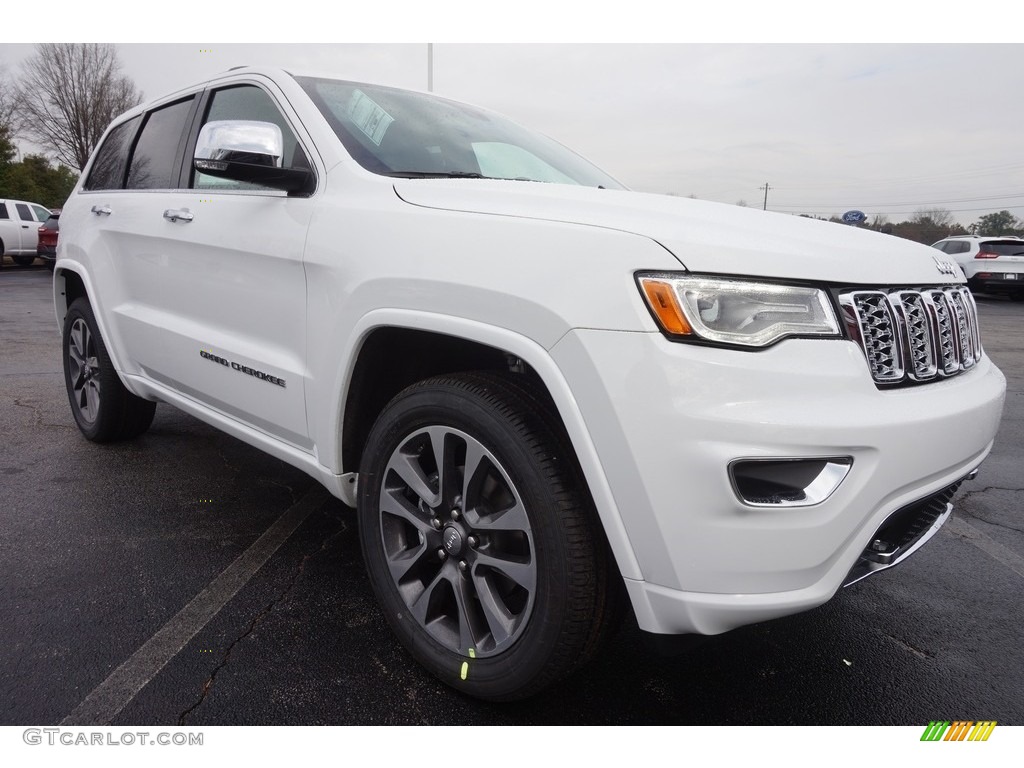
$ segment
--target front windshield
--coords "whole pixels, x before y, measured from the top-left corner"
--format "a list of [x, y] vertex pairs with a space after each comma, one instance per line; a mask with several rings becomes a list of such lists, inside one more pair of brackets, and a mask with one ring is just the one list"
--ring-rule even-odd
[[383, 175], [413, 178], [490, 178], [557, 183], [621, 189], [622, 185], [599, 169], [558, 143], [487, 111], [428, 95], [385, 87], [320, 78], [296, 77], [298, 81], [328, 121], [352, 157], [367, 170]]

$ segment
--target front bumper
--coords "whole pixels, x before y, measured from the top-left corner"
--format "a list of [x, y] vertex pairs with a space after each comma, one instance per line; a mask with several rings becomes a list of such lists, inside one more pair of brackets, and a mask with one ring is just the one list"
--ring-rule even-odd
[[[798, 612], [824, 603], [845, 583], [887, 518], [898, 510], [945, 489], [975, 469], [989, 451], [999, 423], [1006, 381], [987, 356], [971, 370], [948, 380], [882, 392], [872, 383], [863, 353], [854, 343], [840, 340], [788, 340], [764, 351], [750, 352], [673, 343], [656, 334], [577, 330], [564, 337], [551, 351], [576, 394], [644, 579], [626, 581], [641, 628], [650, 632], [715, 634], [746, 624]], [[853, 467], [830, 497], [810, 507], [757, 508], [741, 502], [727, 474], [730, 463], [740, 458], [791, 458], [849, 456]]]

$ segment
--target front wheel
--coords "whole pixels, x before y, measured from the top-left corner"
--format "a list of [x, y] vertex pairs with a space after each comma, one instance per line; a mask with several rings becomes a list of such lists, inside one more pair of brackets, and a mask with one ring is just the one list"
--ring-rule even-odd
[[607, 558], [591, 502], [572, 461], [544, 419], [532, 411], [530, 396], [507, 378], [492, 374], [462, 374], [431, 379], [404, 390], [383, 410], [368, 438], [360, 474], [359, 516], [361, 544], [373, 588], [391, 626], [409, 652], [439, 679], [468, 694], [491, 700], [513, 700], [532, 695], [573, 671], [587, 656], [604, 617]]

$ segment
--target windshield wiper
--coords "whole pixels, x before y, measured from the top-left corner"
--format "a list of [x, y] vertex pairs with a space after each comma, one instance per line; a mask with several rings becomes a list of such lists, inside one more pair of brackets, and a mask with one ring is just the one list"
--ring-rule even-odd
[[491, 178], [475, 172], [453, 171], [435, 171], [431, 172], [425, 171], [391, 171], [383, 174], [384, 176], [403, 178], [463, 178], [484, 179]]

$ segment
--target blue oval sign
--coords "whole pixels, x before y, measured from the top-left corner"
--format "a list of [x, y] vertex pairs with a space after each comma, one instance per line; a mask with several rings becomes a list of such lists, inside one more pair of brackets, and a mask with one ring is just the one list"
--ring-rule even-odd
[[852, 210], [843, 214], [842, 221], [849, 224], [857, 224], [865, 221], [867, 217], [863, 212], [856, 210]]

